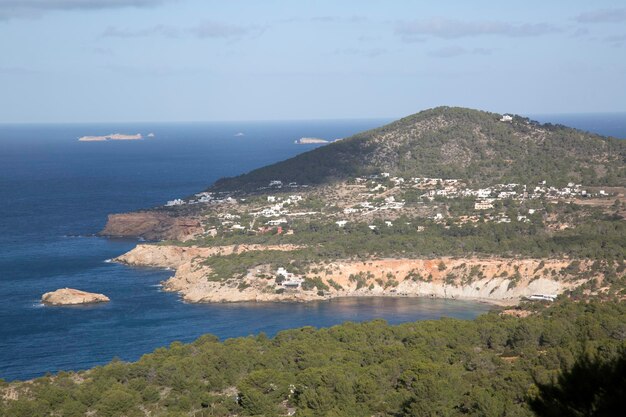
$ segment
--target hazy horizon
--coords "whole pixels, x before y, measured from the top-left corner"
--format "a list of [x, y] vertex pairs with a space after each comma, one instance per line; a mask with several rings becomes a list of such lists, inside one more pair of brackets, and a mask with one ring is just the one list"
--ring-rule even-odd
[[4, 93], [0, 106], [0, 123], [50, 123], [153, 122], [314, 120], [343, 119], [393, 119], [442, 104], [520, 114], [626, 113], [626, 37], [626, 8], [622, 1], [604, 0], [590, 4], [581, 0], [511, 4], [489, 1], [419, 4], [406, 0], [383, 3], [371, 0], [360, 1], [299, 3], [270, 0], [260, 3], [249, 0], [230, 2], [187, 0], [14, 1], [0, 0], [0, 54], [0, 87]]
[[[126, 120], [122, 121], [108, 120], [96, 121], [92, 120], [80, 121], [49, 121], [13, 122], [0, 121], [0, 125], [47, 125], [64, 124], [62, 125], [117, 124], [121, 125], [128, 124], [184, 124], [188, 123], [192, 124], [196, 123], [200, 124], [205, 123], [249, 123], [298, 122], [332, 122], [368, 120], [370, 121], [377, 120], [391, 122], [433, 108], [424, 108], [413, 113], [398, 116], [360, 117], [312, 118], [276, 119], [245, 119], [239, 120], [235, 119], [229, 120], [161, 120], [157, 121], [143, 120]], [[474, 109], [476, 110], [502, 114], [510, 114], [517, 115], [531, 119], [538, 117], [544, 118], [553, 117], [601, 116], [622, 115], [626, 116], [626, 111], [594, 112], [552, 113], [520, 114], [509, 112], [501, 112], [488, 110]], [[451, 107], [459, 107], [457, 106], [448, 106]]]

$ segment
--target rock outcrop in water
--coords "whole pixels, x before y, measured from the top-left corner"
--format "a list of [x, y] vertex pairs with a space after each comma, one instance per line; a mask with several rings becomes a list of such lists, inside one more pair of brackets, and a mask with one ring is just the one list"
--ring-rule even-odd
[[74, 305], [98, 303], [111, 301], [106, 295], [97, 293], [92, 293], [80, 290], [69, 288], [65, 288], [43, 294], [41, 299], [44, 304], [49, 305]]
[[[124, 134], [117, 133], [113, 134], [99, 136], [84, 136], [77, 139], [82, 142], [88, 142], [111, 141], [136, 140], [144, 139], [141, 134]], [[152, 136], [148, 135], [150, 137], [154, 137], [153, 133]]]

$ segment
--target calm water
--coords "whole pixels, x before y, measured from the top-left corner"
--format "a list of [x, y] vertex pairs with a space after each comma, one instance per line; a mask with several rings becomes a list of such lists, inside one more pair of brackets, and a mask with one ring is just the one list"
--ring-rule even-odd
[[[293, 140], [306, 136], [334, 139], [382, 124], [381, 120], [354, 121], [182, 124], [48, 125], [0, 125], [0, 319], [0, 377], [8, 380], [30, 378], [61, 369], [82, 369], [107, 362], [115, 357], [133, 361], [145, 353], [176, 340], [190, 341], [205, 333], [212, 333], [223, 338], [266, 332], [270, 336], [283, 329], [307, 325], [328, 326], [348, 320], [359, 321], [382, 317], [393, 323], [442, 317], [472, 318], [488, 309], [485, 305], [474, 303], [411, 299], [362, 299], [303, 304], [190, 305], [182, 303], [175, 294], [161, 292], [157, 284], [170, 275], [168, 271], [130, 268], [103, 262], [132, 248], [136, 242], [92, 237], [105, 223], [107, 214], [160, 205], [170, 199], [198, 192], [220, 177], [237, 174], [287, 158], [314, 146], [294, 146]], [[65, 308], [42, 307], [38, 302], [42, 293], [66, 286], [108, 294], [113, 301], [105, 305]], [[100, 135], [114, 132], [156, 134], [155, 139], [133, 142], [79, 143], [76, 138], [83, 135]], [[601, 133], [621, 136], [617, 133], [597, 130]]]

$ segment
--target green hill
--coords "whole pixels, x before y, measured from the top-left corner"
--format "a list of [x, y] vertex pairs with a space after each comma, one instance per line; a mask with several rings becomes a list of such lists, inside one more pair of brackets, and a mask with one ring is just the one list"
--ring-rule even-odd
[[510, 182], [531, 184], [548, 178], [552, 184], [561, 185], [571, 181], [588, 185], [624, 185], [626, 181], [626, 141], [604, 137], [559, 125], [541, 124], [519, 116], [508, 122], [499, 121], [503, 115], [470, 109], [453, 107], [438, 107], [415, 114], [376, 129], [370, 130], [299, 155], [295, 157], [236, 177], [220, 179], [211, 189], [216, 191], [253, 190], [274, 180], [315, 185], [367, 174], [386, 172], [396, 175], [422, 177], [462, 178], [474, 185], [490, 185], [495, 183]]

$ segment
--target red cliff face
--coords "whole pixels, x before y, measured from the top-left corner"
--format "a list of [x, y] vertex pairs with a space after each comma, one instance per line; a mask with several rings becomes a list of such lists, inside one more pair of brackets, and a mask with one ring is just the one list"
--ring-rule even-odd
[[112, 214], [108, 216], [108, 220], [106, 226], [98, 235], [112, 237], [129, 237], [142, 238], [148, 240], [176, 240], [183, 241], [188, 240], [202, 233], [203, 229], [201, 223], [198, 218], [188, 217], [174, 216], [161, 212], [134, 212], [130, 213]]

